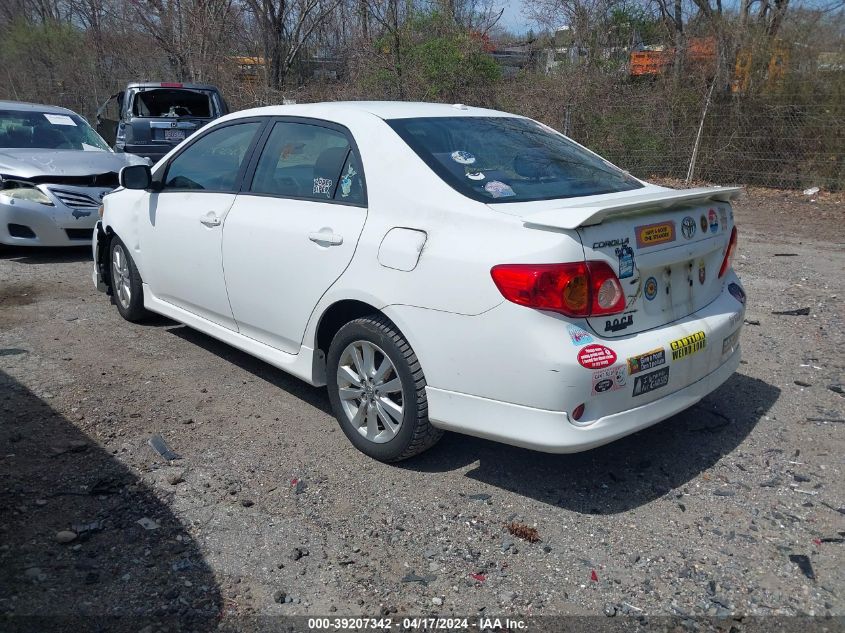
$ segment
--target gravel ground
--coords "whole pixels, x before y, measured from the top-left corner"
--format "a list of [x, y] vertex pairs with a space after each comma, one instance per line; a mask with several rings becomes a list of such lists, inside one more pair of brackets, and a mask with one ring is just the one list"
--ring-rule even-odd
[[[427, 454], [398, 465], [380, 465], [354, 450], [337, 427], [326, 394], [219, 342], [163, 318], [144, 325], [129, 325], [91, 284], [89, 250], [4, 250], [0, 260], [0, 625], [38, 628], [23, 616], [122, 615], [159, 620], [176, 618], [180, 629], [206, 630], [243, 615], [524, 615], [674, 616], [831, 615], [837, 627], [845, 611], [843, 440], [845, 430], [843, 301], [843, 199], [755, 191], [736, 206], [741, 248], [736, 266], [750, 296], [739, 372], [699, 405], [653, 428], [591, 452], [567, 456], [545, 455], [450, 433]], [[180, 458], [166, 461], [147, 444], [158, 433]], [[773, 311], [806, 308], [808, 316], [774, 315]], [[525, 524], [511, 535], [506, 524]]]

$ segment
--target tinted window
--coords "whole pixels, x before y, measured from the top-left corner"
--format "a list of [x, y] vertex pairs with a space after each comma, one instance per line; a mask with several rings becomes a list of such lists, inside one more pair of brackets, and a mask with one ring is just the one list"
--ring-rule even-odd
[[109, 151], [103, 139], [80, 117], [74, 113], [54, 112], [42, 112], [30, 110], [0, 110], [0, 148], [43, 149], [67, 149], [93, 151]]
[[[346, 136], [335, 130], [315, 125], [287, 122], [277, 122], [274, 126], [257, 165], [251, 188], [252, 192], [290, 197], [323, 200], [333, 199], [338, 188], [341, 169], [346, 167], [350, 146]], [[353, 188], [350, 181], [350, 195]]]
[[512, 202], [572, 197], [624, 191], [643, 187], [636, 179], [560, 135], [531, 120], [507, 117], [445, 117], [391, 120], [387, 122], [439, 176], [455, 189], [471, 198], [486, 202]]
[[221, 127], [203, 136], [175, 158], [168, 167], [164, 187], [168, 189], [194, 189], [216, 191], [234, 191], [239, 171], [255, 134], [262, 124], [258, 121]]

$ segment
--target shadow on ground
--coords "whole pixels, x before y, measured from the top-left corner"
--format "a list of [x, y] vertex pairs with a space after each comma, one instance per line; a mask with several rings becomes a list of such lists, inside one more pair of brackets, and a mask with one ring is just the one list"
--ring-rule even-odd
[[[0, 489], [0, 629], [7, 631], [87, 630], [138, 631], [150, 623], [156, 631], [161, 624], [175, 630], [209, 630], [215, 627], [222, 602], [220, 590], [196, 543], [158, 495], [72, 424], [17, 381], [0, 370], [0, 468], [4, 472]], [[68, 529], [78, 534], [70, 543], [58, 543], [57, 534]], [[141, 519], [154, 520], [157, 529], [146, 529], [137, 523]]]
[[67, 263], [93, 260], [91, 245], [63, 247], [29, 247], [0, 245], [0, 258], [26, 264], [42, 264]]
[[188, 327], [180, 325], [169, 329], [167, 331], [192, 344], [196, 345], [228, 362], [281, 389], [329, 415], [334, 416], [325, 388], [312, 386], [259, 359], [203, 333]]
[[[416, 458], [397, 464], [400, 468], [436, 473], [462, 469], [478, 460], [478, 466], [466, 473], [468, 477], [495, 487], [584, 514], [614, 514], [638, 507], [681, 487], [737, 448], [779, 397], [780, 390], [766, 382], [738, 373], [697, 405], [657, 425], [605, 446], [582, 453], [563, 455], [546, 454], [448, 432], [438, 445]], [[186, 326], [177, 326], [166, 330], [232, 363], [332, 416], [331, 407], [324, 389], [312, 387], [258, 359]]]
[[544, 454], [450, 433], [435, 448], [403, 464], [399, 467], [425, 472], [443, 472], [461, 468], [478, 461], [478, 466], [466, 473], [468, 477], [492, 486], [583, 514], [616, 514], [643, 505], [685, 484], [715, 464], [739, 445], [779, 397], [780, 390], [760, 380], [736, 373], [718, 389], [697, 405], [657, 425], [607, 445], [586, 452], [566, 455]]

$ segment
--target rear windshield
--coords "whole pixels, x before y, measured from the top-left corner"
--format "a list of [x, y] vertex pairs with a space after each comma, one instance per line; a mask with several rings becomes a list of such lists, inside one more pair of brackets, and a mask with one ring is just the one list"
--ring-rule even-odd
[[74, 113], [66, 112], [42, 112], [31, 110], [0, 110], [0, 148], [29, 149], [64, 149], [94, 151], [110, 151], [103, 139], [90, 127], [86, 121]]
[[131, 108], [132, 115], [142, 117], [189, 117], [208, 118], [212, 117], [212, 111], [211, 94], [195, 90], [164, 88], [146, 90], [135, 93]]
[[489, 203], [531, 201], [592, 195], [632, 190], [643, 186], [633, 177], [546, 127], [529, 119], [505, 117], [433, 117], [389, 120], [389, 124], [399, 135], [442, 179], [459, 192], [473, 199]]

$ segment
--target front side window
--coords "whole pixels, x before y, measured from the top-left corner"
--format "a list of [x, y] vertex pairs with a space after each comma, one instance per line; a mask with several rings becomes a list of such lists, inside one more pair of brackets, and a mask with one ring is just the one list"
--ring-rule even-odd
[[351, 158], [353, 153], [346, 135], [336, 130], [316, 125], [294, 122], [277, 122], [269, 136], [256, 168], [250, 192], [287, 197], [320, 200], [337, 200], [359, 203], [363, 200], [363, 182], [356, 159]]
[[262, 124], [258, 121], [224, 126], [209, 132], [192, 144], [169, 164], [164, 181], [164, 189], [184, 189], [218, 191], [234, 191], [236, 186], [239, 173], [247, 152], [256, 133]]
[[61, 149], [95, 151], [110, 151], [106, 143], [88, 124], [84, 119], [74, 113], [56, 112], [43, 112], [28, 110], [0, 110], [0, 148], [29, 149]]
[[399, 135], [442, 179], [459, 192], [473, 199], [488, 203], [530, 201], [593, 195], [638, 189], [644, 186], [631, 176], [604, 160], [538, 123], [527, 119], [512, 117], [433, 117], [389, 120], [389, 124]]

